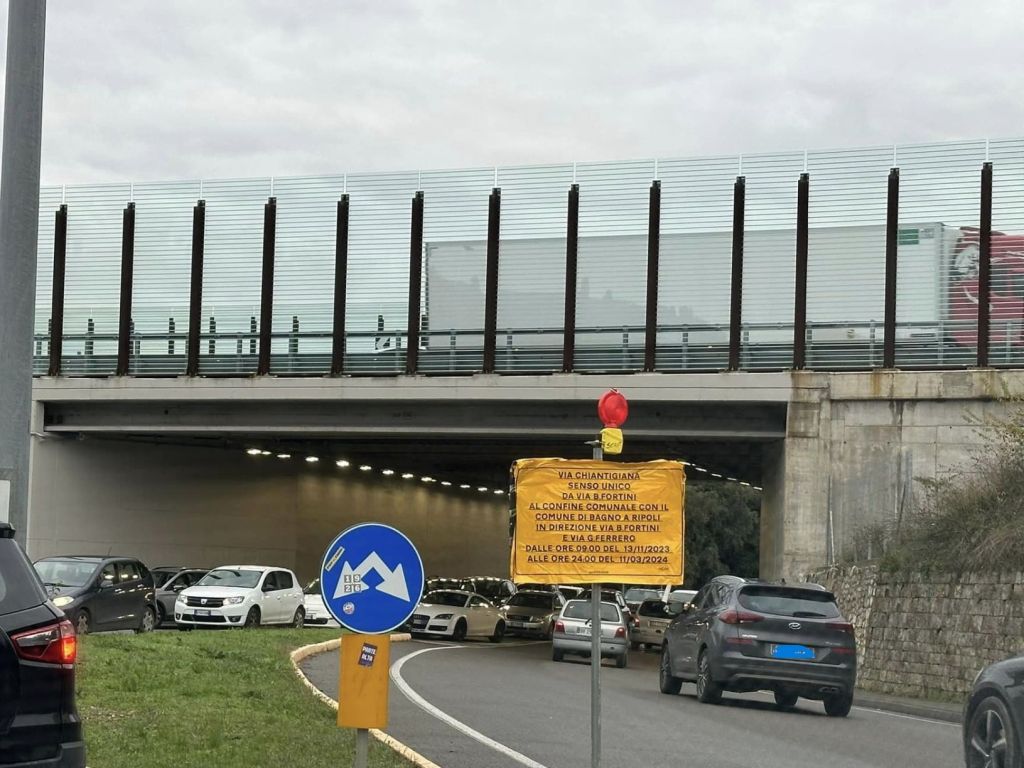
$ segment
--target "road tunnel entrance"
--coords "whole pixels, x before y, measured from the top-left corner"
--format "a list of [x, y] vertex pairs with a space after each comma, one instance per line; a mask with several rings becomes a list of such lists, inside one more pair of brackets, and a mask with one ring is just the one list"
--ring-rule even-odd
[[[505, 576], [508, 568], [508, 470], [514, 459], [529, 457], [587, 458], [600, 425], [594, 413], [594, 398], [566, 399], [527, 389], [520, 399], [451, 398], [407, 399], [250, 398], [241, 387], [232, 398], [184, 398], [56, 397], [43, 402], [44, 437], [36, 442], [28, 545], [33, 556], [114, 549], [137, 555], [152, 564], [212, 565], [272, 558], [304, 579], [316, 573], [324, 547], [338, 531], [355, 523], [376, 520], [404, 529], [423, 552], [428, 574]], [[674, 459], [687, 462], [690, 487], [726, 483], [753, 493], [764, 485], [764, 458], [785, 435], [786, 403], [645, 401], [641, 396], [630, 414], [622, 460]]]

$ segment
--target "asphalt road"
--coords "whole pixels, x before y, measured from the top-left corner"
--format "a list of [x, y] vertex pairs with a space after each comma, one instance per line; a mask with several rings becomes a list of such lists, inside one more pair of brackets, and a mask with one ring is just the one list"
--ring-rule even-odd
[[[657, 691], [657, 653], [633, 652], [626, 670], [615, 669], [606, 661], [602, 670], [603, 702], [603, 767], [667, 766], [717, 768], [957, 768], [963, 765], [957, 725], [855, 707], [847, 719], [826, 718], [820, 703], [802, 700], [793, 712], [778, 711], [769, 696], [727, 694], [721, 706], [703, 705], [695, 700], [693, 686], [685, 683], [680, 696], [667, 696]], [[413, 642], [393, 644], [389, 734], [444, 768], [590, 768], [590, 669], [588, 660], [553, 663], [547, 643], [527, 644], [508, 641], [502, 645]], [[337, 699], [337, 654], [331, 653], [311, 658], [302, 666], [313, 683]], [[394, 679], [397, 665], [403, 682]], [[409, 698], [422, 697], [419, 705]]]

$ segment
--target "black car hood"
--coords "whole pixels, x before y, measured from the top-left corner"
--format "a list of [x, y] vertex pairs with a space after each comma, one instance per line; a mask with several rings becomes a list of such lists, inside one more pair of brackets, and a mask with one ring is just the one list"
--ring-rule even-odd
[[79, 596], [87, 591], [87, 587], [57, 586], [47, 584], [44, 585], [48, 596], [51, 600], [57, 597], [66, 596], [74, 598]]

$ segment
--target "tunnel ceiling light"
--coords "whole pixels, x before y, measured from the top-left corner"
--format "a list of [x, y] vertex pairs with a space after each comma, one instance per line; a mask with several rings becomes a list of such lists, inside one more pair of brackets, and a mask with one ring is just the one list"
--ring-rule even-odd
[[384, 469], [383, 471], [382, 469], [382, 474], [386, 476], [391, 476], [395, 474], [395, 471], [391, 469]]
[[260, 452], [263, 456], [271, 455], [271, 451], [267, 450], [264, 450]]
[[462, 489], [469, 489], [472, 487], [468, 484], [461, 484], [459, 487]]
[[279, 453], [278, 455], [277, 453], [277, 458], [282, 459], [287, 459], [291, 458], [291, 454], [285, 453]]
[[360, 465], [359, 469], [362, 471], [367, 472], [372, 470], [372, 466], [363, 464], [365, 465]]
[[316, 456], [307, 456], [305, 460], [306, 462], [311, 463], [315, 463], [319, 461], [319, 458]]
[[423, 476], [425, 477], [421, 477], [422, 482], [427, 483], [433, 483], [437, 481], [433, 478], [429, 476]]
[[346, 468], [350, 466], [350, 462], [344, 459], [340, 459], [336, 461], [336, 465], [340, 468]]
[[411, 479], [415, 476], [414, 475], [413, 473], [406, 472], [400, 476], [404, 479]]
[[476, 489], [480, 492], [487, 492], [488, 490], [488, 488], [483, 486], [481, 486]]
[[255, 448], [251, 448], [246, 451], [246, 454], [254, 456], [261, 455], [262, 453], [261, 449]]
[[449, 481], [441, 481], [441, 485], [445, 487], [449, 487], [453, 484]]
[[505, 492], [501, 489], [495, 489], [494, 492], [495, 495], [503, 495], [504, 493]]

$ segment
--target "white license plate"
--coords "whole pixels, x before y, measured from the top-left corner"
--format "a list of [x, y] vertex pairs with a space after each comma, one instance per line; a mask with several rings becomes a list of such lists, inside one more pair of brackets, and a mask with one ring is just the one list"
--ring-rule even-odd
[[202, 616], [207, 617], [211, 615], [211, 611], [204, 609], [198, 609], [194, 611], [196, 616]]
[[591, 632], [589, 628], [583, 627], [577, 627], [575, 633], [578, 636], [587, 638], [591, 637]]
[[507, 623], [509, 627], [517, 628], [521, 628], [525, 626], [523, 622], [513, 621], [512, 621], [507, 622]]

